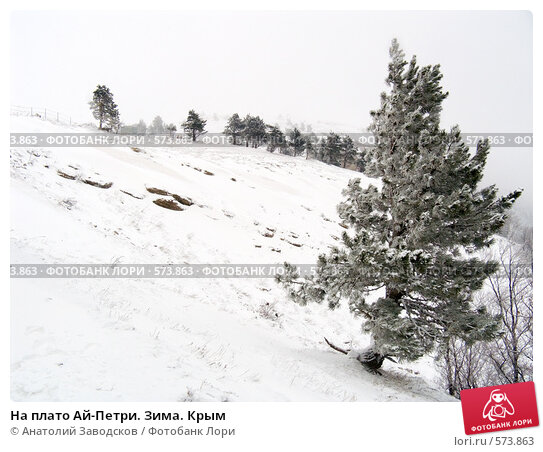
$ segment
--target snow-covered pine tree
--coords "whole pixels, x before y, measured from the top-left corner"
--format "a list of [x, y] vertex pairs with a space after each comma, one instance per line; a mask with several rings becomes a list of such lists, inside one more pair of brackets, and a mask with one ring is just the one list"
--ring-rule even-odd
[[149, 134], [161, 134], [165, 133], [165, 124], [161, 116], [156, 116], [153, 120], [151, 124], [148, 129]]
[[169, 132], [170, 136], [173, 136], [177, 130], [177, 128], [175, 124], [171, 123], [166, 126], [166, 130]]
[[287, 145], [285, 136], [278, 126], [267, 125], [268, 130], [266, 139], [267, 145], [267, 151], [274, 153], [278, 148], [281, 153], [285, 153]]
[[340, 166], [340, 162], [343, 144], [342, 143], [342, 138], [337, 134], [331, 131], [326, 138], [322, 140], [319, 147], [318, 156], [319, 160], [331, 165]]
[[[470, 342], [491, 338], [496, 332], [497, 322], [482, 309], [474, 309], [471, 304], [473, 292], [481, 287], [485, 278], [496, 270], [497, 262], [480, 260], [472, 253], [491, 244], [494, 235], [504, 224], [506, 213], [520, 194], [520, 190], [499, 198], [496, 186], [478, 188], [489, 151], [488, 141], [479, 142], [474, 153], [462, 142], [459, 127], [454, 127], [449, 133], [439, 128], [443, 100], [448, 96], [439, 85], [442, 77], [439, 65], [419, 67], [414, 56], [408, 64], [395, 39], [391, 47], [388, 79], [389, 92], [381, 94], [381, 107], [371, 113], [373, 120], [371, 128], [378, 144], [366, 153], [366, 174], [381, 179], [381, 188], [371, 185], [362, 189], [359, 179], [351, 180], [344, 192], [345, 199], [338, 207], [339, 216], [351, 228], [342, 235], [343, 246], [333, 248], [328, 255], [320, 255], [315, 276], [302, 279], [294, 266], [285, 263], [286, 273], [279, 278], [295, 301], [305, 305], [308, 301], [325, 302], [333, 309], [344, 299], [352, 312], [365, 320], [363, 330], [371, 335], [371, 347], [358, 359], [372, 369], [378, 369], [387, 356], [412, 361], [431, 351], [436, 344], [448, 337], [458, 337]], [[381, 295], [375, 302], [365, 302], [371, 291]]]
[[288, 141], [288, 145], [291, 150], [292, 155], [295, 156], [301, 155], [304, 151], [306, 147], [306, 142], [304, 137], [298, 128], [295, 128], [288, 133], [287, 137]]
[[138, 123], [136, 129], [136, 130], [138, 134], [146, 134], [147, 132], [147, 126], [144, 120], [141, 119]]
[[318, 140], [317, 136], [311, 131], [311, 126], [307, 125], [307, 130], [309, 131], [304, 134], [305, 144], [305, 157], [307, 161], [311, 156], [315, 156], [316, 154], [316, 144]]
[[265, 141], [267, 134], [267, 128], [266, 124], [263, 119], [258, 116], [252, 116], [248, 114], [242, 121], [243, 125], [243, 129], [242, 136], [245, 141], [246, 148], [250, 145], [254, 148], [258, 147]]
[[188, 114], [187, 120], [180, 125], [186, 133], [190, 134], [193, 142], [195, 142], [198, 137], [203, 134], [206, 133], [205, 128], [207, 121], [202, 119], [194, 110], [190, 110]]
[[341, 152], [342, 168], [346, 168], [347, 165], [355, 162], [357, 154], [357, 148], [353, 140], [350, 136], [346, 135], [341, 138]]
[[363, 148], [359, 148], [357, 153], [355, 157], [354, 163], [357, 171], [364, 173], [365, 172], [366, 162], [365, 158], [366, 152], [366, 147], [361, 147]]
[[118, 108], [117, 104], [111, 100], [107, 107], [106, 123], [107, 127], [110, 131], [118, 132], [121, 126], [120, 114]]
[[93, 98], [89, 105], [95, 119], [99, 121], [99, 129], [102, 130], [105, 124], [109, 130], [120, 127], [120, 118], [117, 104], [114, 103], [113, 99], [113, 95], [107, 86], [103, 85], [97, 85], [97, 87], [93, 93]]
[[241, 135], [244, 129], [244, 124], [242, 120], [238, 114], [234, 113], [228, 120], [224, 130], [224, 134], [228, 136], [232, 137], [232, 144], [239, 144], [238, 139]]

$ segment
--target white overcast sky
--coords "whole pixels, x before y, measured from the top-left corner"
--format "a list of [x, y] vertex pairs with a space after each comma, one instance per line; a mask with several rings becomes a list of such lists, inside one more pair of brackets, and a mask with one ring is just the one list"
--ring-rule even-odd
[[[280, 115], [296, 122], [319, 122], [343, 124], [345, 130], [358, 131], [369, 124], [369, 111], [379, 106], [379, 93], [384, 90], [390, 40], [396, 36], [408, 57], [416, 53], [420, 64], [442, 64], [443, 85], [451, 94], [444, 104], [443, 127], [458, 123], [465, 133], [532, 132], [532, 18], [529, 12], [233, 12], [82, 12], [18, 12], [11, 15], [11, 103], [17, 105], [51, 108], [83, 121], [92, 120], [87, 104], [96, 85], [104, 84], [112, 89], [124, 123], [131, 123], [143, 118], [148, 124], [157, 113], [169, 122], [181, 123], [190, 107], [207, 114], [258, 114], [271, 123]], [[527, 192], [520, 203], [523, 211], [531, 218], [532, 150], [509, 150], [494, 148], [487, 170], [487, 182], [497, 182], [503, 191], [522, 186]]]

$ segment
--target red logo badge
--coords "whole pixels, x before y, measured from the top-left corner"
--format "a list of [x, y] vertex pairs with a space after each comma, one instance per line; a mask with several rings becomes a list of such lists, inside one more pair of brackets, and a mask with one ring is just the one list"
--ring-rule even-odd
[[521, 428], [538, 426], [539, 424], [534, 383], [532, 382], [520, 383], [464, 390], [460, 394], [466, 435]]

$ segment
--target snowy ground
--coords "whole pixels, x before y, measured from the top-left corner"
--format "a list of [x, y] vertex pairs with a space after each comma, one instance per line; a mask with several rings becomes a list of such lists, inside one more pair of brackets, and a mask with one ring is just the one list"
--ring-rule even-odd
[[[360, 334], [360, 323], [344, 308], [332, 312], [319, 305], [300, 307], [289, 301], [272, 279], [172, 279], [11, 279], [12, 399], [25, 401], [453, 401], [435, 385], [431, 360], [405, 365], [385, 362], [382, 377], [367, 373], [358, 362], [332, 350], [323, 342], [324, 335], [337, 343], [363, 347], [368, 339]], [[314, 263], [317, 255], [335, 243], [342, 231], [335, 209], [348, 180], [361, 174], [311, 161], [241, 147], [145, 149], [141, 152], [120, 148], [16, 148], [11, 150], [11, 263], [242, 263]], [[32, 118], [12, 117], [12, 132], [70, 132], [83, 130]], [[194, 204], [183, 211], [170, 211], [151, 202], [162, 197], [148, 192], [145, 187], [155, 187], [193, 199]], [[111, 188], [103, 189], [83, 183], [84, 178], [113, 183]], [[58, 170], [78, 178], [73, 181], [59, 176]]]

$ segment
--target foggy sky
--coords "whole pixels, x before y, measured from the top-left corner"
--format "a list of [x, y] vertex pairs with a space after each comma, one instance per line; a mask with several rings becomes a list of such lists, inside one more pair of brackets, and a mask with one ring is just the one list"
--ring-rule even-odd
[[[344, 131], [359, 131], [369, 124], [369, 111], [378, 107], [380, 93], [384, 91], [390, 41], [396, 36], [407, 55], [417, 54], [419, 64], [442, 64], [443, 86], [450, 94], [444, 105], [442, 124], [445, 129], [457, 123], [465, 133], [532, 132], [532, 16], [527, 12], [256, 12], [248, 13], [190, 12], [140, 12], [124, 13], [102, 12], [13, 12], [11, 26], [11, 104], [58, 110], [80, 121], [92, 121], [88, 103], [97, 84], [106, 84], [114, 94], [124, 124], [144, 119], [148, 124], [157, 113], [166, 121], [179, 124], [191, 108], [207, 114], [258, 114], [271, 123], [280, 115], [296, 122], [321, 122], [342, 124]], [[518, 203], [523, 215], [531, 219], [532, 189], [532, 149], [492, 148], [484, 182], [498, 184], [502, 192], [521, 187], [526, 190]]]

